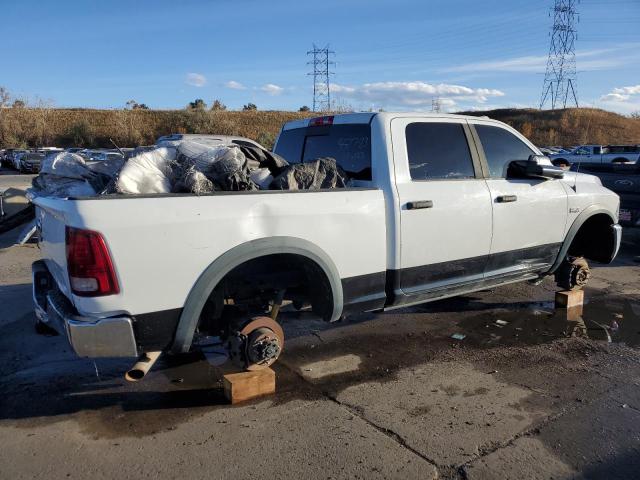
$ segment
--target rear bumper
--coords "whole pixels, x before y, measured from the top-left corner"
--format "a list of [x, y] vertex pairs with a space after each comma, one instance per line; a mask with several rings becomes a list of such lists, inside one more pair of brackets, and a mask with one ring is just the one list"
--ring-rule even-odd
[[38, 320], [50, 326], [60, 333], [64, 333], [76, 354], [81, 357], [97, 358], [102, 357], [137, 357], [138, 353], [131, 318], [123, 316], [104, 318], [100, 319], [78, 315], [69, 300], [58, 290], [55, 282], [43, 261], [36, 261], [32, 266], [33, 297], [35, 312]]

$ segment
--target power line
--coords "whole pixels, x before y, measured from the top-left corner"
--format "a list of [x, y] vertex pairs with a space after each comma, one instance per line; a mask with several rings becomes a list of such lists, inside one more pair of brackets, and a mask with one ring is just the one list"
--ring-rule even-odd
[[313, 71], [307, 74], [313, 76], [314, 86], [313, 107], [313, 111], [327, 112], [331, 110], [330, 75], [334, 74], [330, 70], [330, 65], [335, 65], [335, 62], [330, 61], [330, 55], [335, 55], [334, 51], [329, 50], [328, 45], [323, 48], [318, 48], [314, 43], [313, 49], [307, 52], [307, 55], [312, 55], [312, 61], [306, 63], [313, 66]]
[[541, 110], [549, 98], [552, 110], [558, 107], [566, 108], [567, 102], [571, 100], [578, 108], [578, 102], [576, 90], [576, 84], [577, 78], [575, 52], [575, 43], [577, 36], [575, 25], [577, 18], [576, 6], [579, 0], [555, 0], [554, 6], [551, 10], [554, 17], [554, 22], [551, 32], [551, 40], [540, 105]]

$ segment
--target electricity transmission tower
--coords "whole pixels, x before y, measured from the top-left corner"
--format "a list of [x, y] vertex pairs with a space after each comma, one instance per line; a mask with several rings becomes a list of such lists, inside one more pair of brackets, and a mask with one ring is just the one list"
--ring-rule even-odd
[[560, 108], [566, 108], [568, 102], [578, 107], [578, 102], [576, 90], [576, 82], [577, 78], [575, 52], [575, 43], [577, 36], [575, 25], [578, 20], [576, 6], [580, 0], [554, 0], [554, 5], [551, 10], [554, 17], [554, 22], [551, 33], [551, 40], [548, 59], [540, 104], [541, 110], [550, 98], [551, 109]]
[[330, 61], [330, 55], [335, 55], [334, 51], [329, 50], [328, 44], [325, 48], [318, 48], [314, 43], [313, 49], [307, 52], [307, 55], [312, 55], [312, 61], [306, 63], [313, 66], [313, 71], [307, 74], [313, 76], [314, 84], [313, 111], [318, 111], [323, 112], [331, 110], [330, 77], [334, 72], [330, 72], [330, 65], [335, 65], [335, 62]]
[[442, 107], [442, 103], [440, 97], [435, 97], [433, 98], [432, 99], [432, 106], [431, 111], [435, 113], [441, 113]]

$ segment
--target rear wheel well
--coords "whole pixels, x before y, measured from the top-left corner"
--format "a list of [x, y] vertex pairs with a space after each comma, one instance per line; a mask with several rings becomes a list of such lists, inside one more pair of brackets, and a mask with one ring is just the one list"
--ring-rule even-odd
[[571, 257], [583, 257], [597, 262], [606, 263], [610, 261], [613, 252], [615, 248], [615, 239], [611, 227], [614, 222], [610, 216], [604, 213], [598, 213], [587, 219], [581, 226], [572, 241], [567, 253]]
[[301, 254], [271, 254], [246, 261], [229, 271], [216, 286], [207, 300], [201, 312], [197, 328], [199, 333], [213, 336], [224, 335], [230, 322], [239, 317], [247, 318], [268, 313], [269, 303], [275, 299], [280, 291], [285, 291], [284, 299], [299, 304], [310, 304], [314, 313], [329, 321], [331, 316], [334, 301], [330, 283], [323, 269], [313, 260]]

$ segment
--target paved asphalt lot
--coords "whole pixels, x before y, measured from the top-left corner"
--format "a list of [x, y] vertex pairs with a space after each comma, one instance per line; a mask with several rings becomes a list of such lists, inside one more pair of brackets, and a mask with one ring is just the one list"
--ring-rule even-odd
[[[235, 407], [224, 403], [217, 372], [202, 354], [180, 359], [165, 356], [143, 382], [128, 385], [122, 377], [130, 362], [76, 359], [62, 337], [36, 336], [30, 298], [30, 263], [39, 257], [37, 245], [9, 246], [14, 231], [0, 237], [0, 462], [0, 478], [295, 478], [468, 478], [473, 479], [638, 478], [640, 467], [640, 284], [640, 231], [625, 231], [622, 253], [613, 265], [594, 268], [582, 322], [569, 322], [553, 312], [554, 284], [548, 280], [537, 286], [520, 284], [385, 314], [368, 314], [329, 326], [302, 313], [282, 313], [288, 340], [277, 368], [278, 393], [272, 396]], [[467, 335], [462, 341], [451, 339], [453, 332]], [[509, 322], [501, 328], [494, 323], [498, 319]], [[615, 320], [618, 330], [607, 330]]]

